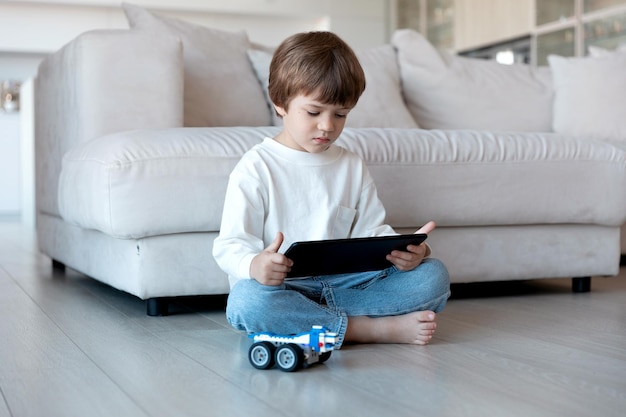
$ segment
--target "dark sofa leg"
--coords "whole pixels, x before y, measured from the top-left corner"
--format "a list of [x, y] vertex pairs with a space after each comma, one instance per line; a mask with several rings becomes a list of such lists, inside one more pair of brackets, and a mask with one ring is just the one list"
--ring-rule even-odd
[[52, 269], [60, 272], [64, 272], [66, 267], [63, 263], [55, 259], [52, 259]]
[[591, 288], [591, 277], [577, 277], [572, 279], [572, 291], [575, 293], [582, 293], [589, 292]]
[[147, 300], [147, 316], [167, 316], [169, 308], [169, 300], [166, 298], [151, 298]]

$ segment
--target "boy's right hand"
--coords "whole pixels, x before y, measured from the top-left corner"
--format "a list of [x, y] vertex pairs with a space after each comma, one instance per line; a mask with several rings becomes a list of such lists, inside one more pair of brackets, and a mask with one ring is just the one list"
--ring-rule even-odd
[[250, 276], [261, 284], [272, 286], [282, 285], [287, 274], [291, 269], [294, 262], [279, 252], [278, 251], [283, 242], [284, 238], [282, 232], [278, 232], [274, 241], [260, 253], [253, 258], [250, 268]]

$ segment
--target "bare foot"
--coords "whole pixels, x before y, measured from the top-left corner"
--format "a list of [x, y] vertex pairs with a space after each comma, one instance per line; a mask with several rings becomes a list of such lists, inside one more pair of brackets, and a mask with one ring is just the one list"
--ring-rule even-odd
[[437, 327], [436, 320], [436, 314], [431, 311], [421, 311], [398, 316], [389, 316], [377, 318], [372, 318], [364, 316], [353, 317], [349, 317], [345, 338], [345, 342], [370, 343], [399, 343], [425, 345], [430, 342]]

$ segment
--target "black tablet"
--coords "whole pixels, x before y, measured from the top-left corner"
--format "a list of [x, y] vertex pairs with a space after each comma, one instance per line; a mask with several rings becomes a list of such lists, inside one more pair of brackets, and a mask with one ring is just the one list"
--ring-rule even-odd
[[381, 270], [391, 266], [390, 262], [386, 260], [386, 256], [394, 250], [406, 251], [407, 245], [419, 245], [427, 238], [427, 234], [411, 234], [407, 235], [399, 235], [363, 238], [295, 242], [288, 249], [284, 254], [294, 262], [293, 266], [287, 277], [301, 277]]

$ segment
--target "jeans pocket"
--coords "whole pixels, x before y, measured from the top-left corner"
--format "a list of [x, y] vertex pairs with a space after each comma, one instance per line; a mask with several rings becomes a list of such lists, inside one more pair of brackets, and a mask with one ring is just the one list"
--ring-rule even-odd
[[349, 207], [339, 206], [337, 209], [335, 218], [331, 233], [331, 239], [341, 239], [349, 237], [357, 211]]

